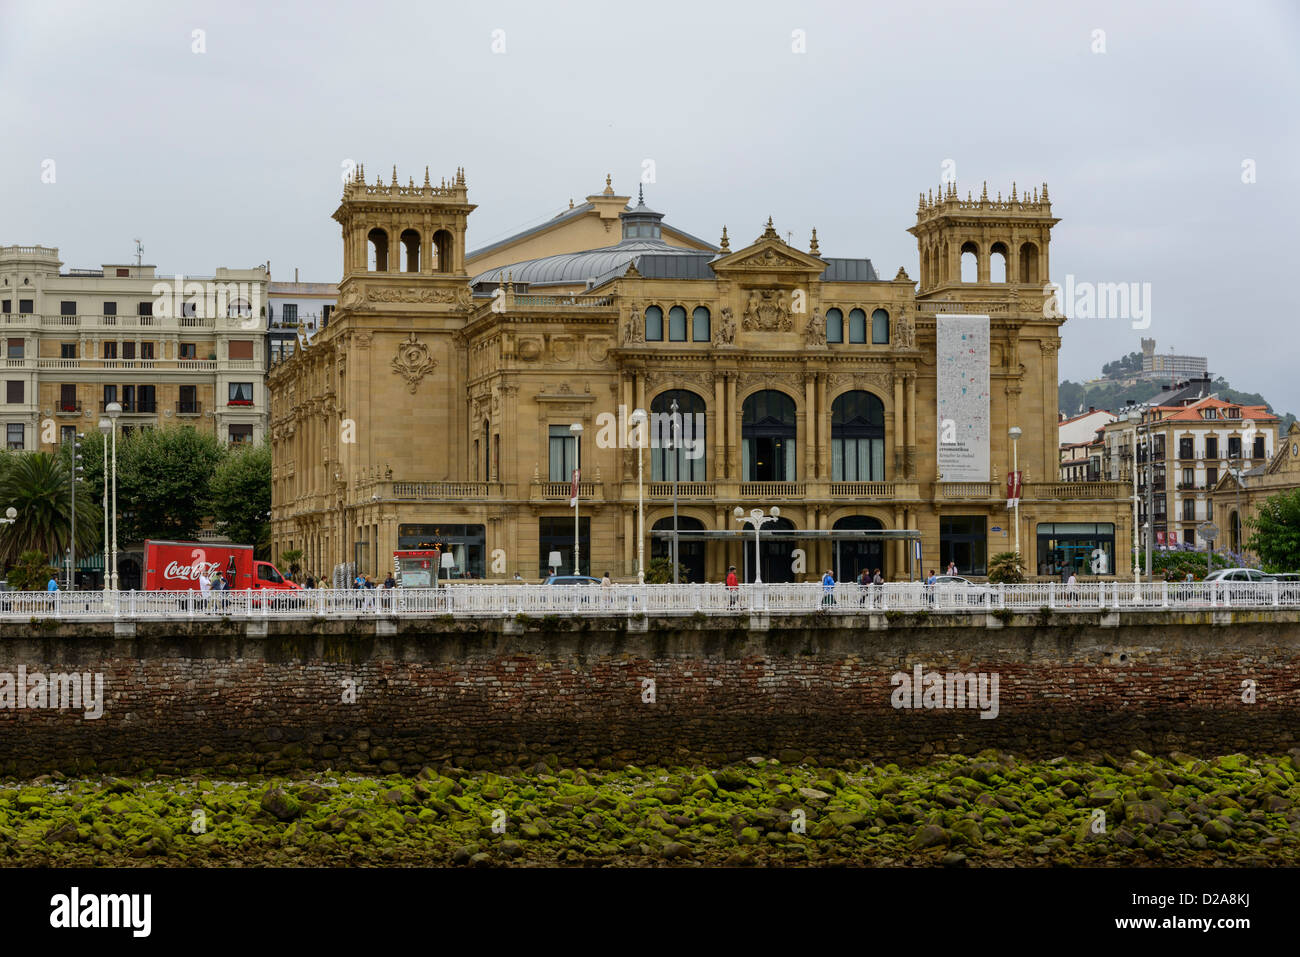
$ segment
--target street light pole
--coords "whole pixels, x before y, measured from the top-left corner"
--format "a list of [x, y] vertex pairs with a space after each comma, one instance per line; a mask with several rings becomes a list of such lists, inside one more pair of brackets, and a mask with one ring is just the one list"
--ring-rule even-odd
[[575, 442], [575, 466], [573, 474], [573, 504], [575, 515], [574, 570], [574, 575], [580, 575], [580, 554], [579, 511], [581, 476], [580, 457], [581, 435], [584, 427], [579, 423], [574, 423], [569, 427]]
[[637, 442], [638, 504], [637, 541], [637, 570], [638, 584], [645, 584], [644, 551], [644, 508], [643, 485], [643, 449], [644, 445], [643, 432], [647, 416], [645, 410], [639, 408], [632, 411], [631, 420], [636, 429]]
[[680, 426], [677, 399], [673, 398], [670, 407], [670, 417], [673, 433], [674, 474], [673, 479], [673, 534], [671, 554], [672, 568], [672, 580], [674, 584], [678, 584], [678, 507], [677, 503], [680, 460]]
[[122, 406], [115, 401], [109, 403], [105, 409], [111, 423], [112, 439], [112, 490], [111, 497], [112, 519], [112, 587], [114, 591], [119, 590], [117, 531], [116, 478], [116, 444], [117, 432], [116, 421], [122, 411]]
[[778, 506], [772, 506], [769, 510], [769, 514], [765, 515], [762, 509], [756, 508], [746, 515], [742, 507], [738, 506], [734, 509], [734, 514], [737, 520], [744, 524], [749, 524], [753, 526], [755, 533], [755, 573], [754, 584], [759, 585], [763, 584], [761, 574], [760, 528], [764, 524], [777, 521], [780, 515], [780, 510]]
[[111, 586], [110, 569], [110, 560], [109, 511], [108, 507], [109, 497], [108, 434], [112, 427], [110, 420], [102, 416], [98, 423], [98, 427], [103, 437], [102, 476], [103, 502], [102, 506], [104, 523], [103, 541], [104, 551], [104, 576], [103, 589], [106, 601]]
[[1016, 495], [1014, 500], [1013, 515], [1015, 526], [1015, 548], [1018, 562], [1023, 565], [1023, 558], [1021, 554], [1021, 543], [1020, 538], [1021, 532], [1019, 514], [1020, 484], [1020, 477], [1018, 467], [1018, 439], [1022, 434], [1022, 430], [1018, 427], [1013, 426], [1008, 431], [1013, 447], [1013, 470]]
[[1140, 582], [1139, 571], [1139, 514], [1137, 472], [1137, 431], [1135, 419], [1136, 412], [1131, 411], [1125, 415], [1126, 420], [1134, 424], [1133, 433], [1133, 441], [1131, 450], [1131, 473], [1133, 494], [1132, 499], [1133, 526], [1132, 541], [1132, 568], [1135, 585]]

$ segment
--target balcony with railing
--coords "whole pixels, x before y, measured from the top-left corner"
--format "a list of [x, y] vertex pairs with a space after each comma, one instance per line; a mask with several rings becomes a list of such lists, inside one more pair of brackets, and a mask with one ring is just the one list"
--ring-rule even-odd
[[152, 399], [138, 399], [130, 401], [119, 400], [100, 400], [100, 412], [105, 413], [110, 402], [115, 402], [120, 405], [122, 414], [156, 414], [156, 401]]
[[175, 414], [179, 416], [197, 416], [202, 414], [202, 402], [195, 400], [188, 401], [184, 400], [178, 400], [175, 404]]
[[80, 415], [84, 409], [81, 400], [61, 400], [56, 401], [54, 409], [56, 415]]

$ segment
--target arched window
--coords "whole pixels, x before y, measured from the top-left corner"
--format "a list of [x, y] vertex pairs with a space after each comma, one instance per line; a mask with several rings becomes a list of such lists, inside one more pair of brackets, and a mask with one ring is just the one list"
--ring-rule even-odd
[[711, 326], [709, 310], [703, 306], [698, 306], [692, 312], [692, 340], [698, 342], [711, 342]]
[[994, 283], [1005, 283], [1009, 281], [1008, 270], [1008, 248], [1003, 242], [995, 242], [991, 248], [990, 255], [990, 281]]
[[648, 306], [645, 311], [645, 338], [646, 342], [663, 340], [663, 310], [657, 306]]
[[[700, 583], [705, 581], [705, 555], [706, 543], [702, 541], [679, 541], [678, 545], [677, 564], [682, 567], [679, 571], [679, 580], [683, 582]], [[671, 539], [651, 536], [650, 561], [659, 558], [671, 558]], [[704, 523], [696, 518], [679, 514], [676, 520], [676, 526], [679, 533], [705, 530]], [[672, 515], [655, 521], [652, 527], [653, 531], [672, 531], [674, 520]]]
[[415, 229], [407, 229], [401, 233], [400, 240], [405, 256], [403, 263], [403, 271], [409, 273], [417, 273], [420, 269], [420, 235]]
[[865, 313], [862, 309], [856, 308], [850, 312], [849, 319], [849, 343], [866, 343], [866, 318]]
[[[706, 481], [706, 402], [698, 394], [684, 390], [670, 390], [659, 394], [651, 402], [650, 439], [651, 481]], [[678, 404], [675, 418], [672, 407], [674, 401]], [[674, 447], [677, 452], [675, 470], [674, 465]]]
[[368, 268], [372, 271], [385, 272], [388, 268], [388, 237], [386, 231], [377, 227], [370, 230], [367, 237], [369, 246]]
[[437, 230], [433, 236], [433, 249], [436, 262], [432, 263], [434, 272], [449, 273], [454, 269], [453, 256], [453, 238], [451, 233], [446, 230]]
[[686, 312], [682, 306], [672, 306], [669, 311], [669, 341], [686, 341], [687, 337]]
[[883, 309], [875, 309], [872, 315], [872, 344], [888, 344], [890, 340], [890, 318], [888, 312]]
[[961, 272], [961, 283], [978, 283], [978, 245], [972, 241], [968, 241], [962, 245], [960, 252]]
[[885, 419], [883, 401], [867, 391], [848, 391], [836, 398], [832, 404], [831, 429], [832, 459], [832, 481], [884, 481]]
[[796, 406], [793, 399], [781, 392], [773, 390], [763, 390], [750, 395], [744, 400], [742, 414], [742, 481], [794, 481], [796, 477]]
[[1039, 280], [1038, 259], [1038, 251], [1036, 245], [1030, 242], [1025, 242], [1019, 249], [1020, 282], [1037, 284]]
[[840, 343], [844, 342], [843, 318], [841, 310], [835, 308], [827, 310], [826, 317], [826, 338], [828, 343]]

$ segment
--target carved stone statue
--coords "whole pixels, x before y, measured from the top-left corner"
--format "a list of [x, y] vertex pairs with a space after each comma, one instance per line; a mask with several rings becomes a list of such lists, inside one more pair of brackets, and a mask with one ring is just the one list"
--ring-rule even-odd
[[805, 345], [811, 347], [826, 345], [826, 336], [822, 318], [816, 315], [811, 315], [807, 323], [805, 334]]
[[718, 330], [718, 336], [720, 344], [733, 344], [736, 330], [732, 310], [730, 306], [724, 306], [721, 311], [721, 320]]

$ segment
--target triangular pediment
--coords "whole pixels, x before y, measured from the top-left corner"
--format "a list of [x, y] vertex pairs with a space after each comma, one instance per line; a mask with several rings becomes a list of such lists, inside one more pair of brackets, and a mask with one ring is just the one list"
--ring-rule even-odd
[[786, 274], [806, 280], [821, 275], [828, 265], [822, 259], [793, 248], [778, 238], [762, 238], [750, 246], [713, 261], [710, 265], [715, 273], [721, 275], [729, 273], [740, 274], [751, 273]]

